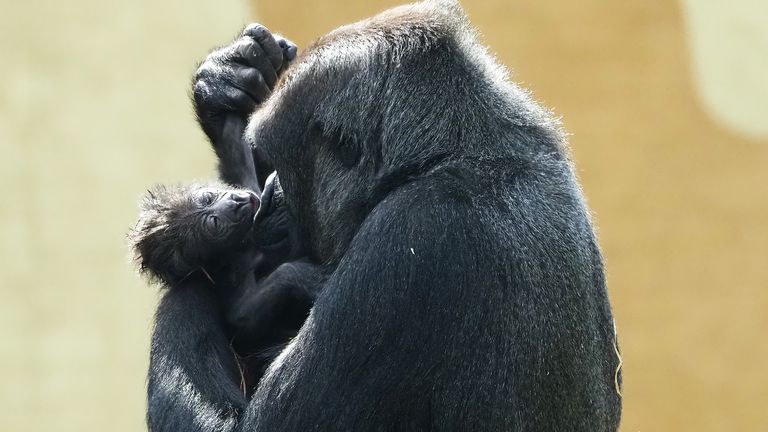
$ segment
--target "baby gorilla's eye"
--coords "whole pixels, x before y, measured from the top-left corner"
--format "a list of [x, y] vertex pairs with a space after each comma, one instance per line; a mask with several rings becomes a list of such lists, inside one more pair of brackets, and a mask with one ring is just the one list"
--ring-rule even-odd
[[206, 205], [208, 205], [212, 204], [215, 200], [216, 198], [216, 194], [212, 192], [207, 192], [204, 198]]
[[205, 220], [206, 225], [211, 231], [215, 232], [219, 231], [221, 227], [221, 223], [218, 217], [214, 215], [209, 215]]
[[215, 202], [217, 196], [214, 192], [210, 191], [205, 191], [207, 192], [202, 192], [197, 194], [194, 199], [197, 204], [202, 207], [207, 207]]

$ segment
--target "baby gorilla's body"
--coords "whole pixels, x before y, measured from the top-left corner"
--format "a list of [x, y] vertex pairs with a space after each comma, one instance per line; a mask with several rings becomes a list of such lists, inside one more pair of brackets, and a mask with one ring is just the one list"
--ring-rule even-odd
[[[129, 236], [134, 256], [141, 271], [151, 279], [160, 282], [169, 289], [180, 287], [189, 279], [204, 279], [215, 292], [230, 331], [233, 347], [240, 358], [247, 389], [255, 385], [273, 356], [297, 332], [307, 315], [316, 295], [315, 282], [308, 286], [305, 273], [313, 271], [313, 266], [300, 260], [279, 265], [269, 256], [290, 255], [291, 251], [278, 252], [270, 250], [273, 245], [260, 243], [261, 237], [268, 237], [269, 216], [259, 215], [260, 199], [252, 191], [234, 188], [218, 183], [172, 186], [156, 186], [142, 199], [139, 220]], [[269, 253], [262, 253], [262, 248], [270, 249]]]

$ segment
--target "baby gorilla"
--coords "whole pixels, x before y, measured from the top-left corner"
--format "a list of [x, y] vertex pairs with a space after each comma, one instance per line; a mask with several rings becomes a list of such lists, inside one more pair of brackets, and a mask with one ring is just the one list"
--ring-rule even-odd
[[[205, 278], [214, 286], [231, 334], [233, 347], [241, 358], [248, 389], [256, 384], [269, 362], [296, 333], [306, 318], [315, 298], [320, 281], [316, 281], [314, 266], [302, 260], [287, 262], [298, 254], [284, 218], [275, 211], [260, 207], [260, 199], [255, 193], [218, 183], [173, 186], [156, 186], [142, 199], [139, 220], [129, 235], [132, 250], [141, 272], [170, 289], [174, 289], [190, 278]], [[269, 190], [270, 200], [280, 199]]]

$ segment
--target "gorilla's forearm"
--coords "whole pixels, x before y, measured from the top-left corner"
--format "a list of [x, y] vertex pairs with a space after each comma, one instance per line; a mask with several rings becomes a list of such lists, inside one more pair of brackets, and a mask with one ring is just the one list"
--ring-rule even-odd
[[[278, 346], [245, 361], [250, 370], [242, 370], [232, 346], [223, 311], [231, 307], [216, 291], [216, 287], [202, 276], [194, 276], [184, 281], [174, 289], [166, 291], [158, 308], [152, 340], [148, 386], [148, 406], [147, 419], [149, 430], [154, 432], [197, 431], [204, 432], [241, 430], [241, 418], [248, 403], [245, 391], [259, 380], [265, 367], [280, 350], [287, 338], [269, 334], [263, 329], [291, 329], [293, 335], [301, 325], [321, 287], [322, 279], [317, 267], [304, 261], [283, 265], [266, 279], [265, 286], [254, 285], [244, 286], [243, 300], [237, 310], [242, 319], [255, 318], [241, 323], [251, 334], [244, 334], [242, 342], [252, 349], [255, 343], [265, 347]], [[284, 309], [280, 317], [261, 307]]]
[[303, 260], [283, 264], [262, 280], [257, 280], [252, 275], [246, 278], [235, 297], [230, 298], [225, 305], [229, 332], [231, 336], [231, 345], [240, 357], [244, 372], [246, 389], [249, 393], [254, 390], [267, 367], [289, 341], [294, 338], [306, 319], [321, 288], [323, 277], [319, 267]]
[[231, 114], [224, 118], [221, 136], [218, 141], [214, 142], [213, 146], [217, 155], [219, 176], [222, 181], [235, 186], [250, 189], [258, 194], [262, 193], [259, 183], [256, 168], [252, 151], [243, 138], [243, 132], [247, 121], [239, 115]]
[[321, 289], [324, 278], [321, 268], [303, 259], [281, 265], [263, 280], [253, 283], [241, 290], [242, 294], [233, 302], [227, 313], [227, 320], [233, 326], [236, 346], [239, 353], [251, 353], [255, 347], [269, 345], [268, 339], [276, 339], [283, 343], [286, 338], [273, 334], [275, 329], [283, 329], [291, 332], [292, 337], [300, 328]]
[[[199, 274], [186, 279], [165, 293], [158, 308], [153, 334], [148, 383], [148, 427], [153, 431], [233, 431], [248, 400], [244, 394], [247, 383], [231, 343], [232, 329], [225, 320], [226, 311], [233, 307], [233, 299]], [[220, 179], [232, 185], [247, 188], [259, 193], [266, 178], [273, 170], [266, 158], [250, 148], [242, 136], [248, 117], [270, 94], [279, 75], [296, 55], [296, 46], [283, 38], [271, 34], [265, 27], [253, 24], [247, 27], [236, 41], [211, 53], [201, 65], [194, 79], [193, 97], [199, 124], [208, 137], [217, 156]], [[302, 323], [311, 304], [310, 300], [290, 305]], [[241, 288], [248, 292], [257, 287], [252, 273]], [[300, 325], [300, 321], [291, 332], [293, 336]], [[261, 323], [273, 329], [275, 323]]]
[[220, 178], [228, 183], [260, 192], [259, 179], [262, 184], [273, 168], [259, 153], [253, 153], [243, 137], [246, 122], [251, 113], [269, 97], [280, 75], [296, 56], [297, 48], [293, 43], [279, 36], [273, 35], [268, 29], [258, 24], [252, 24], [244, 29], [240, 37], [227, 46], [211, 52], [198, 69], [193, 82], [193, 98], [199, 124], [208, 137], [218, 157]]
[[165, 292], [158, 308], [152, 341], [148, 382], [148, 401], [147, 422], [150, 431], [157, 432], [196, 431], [232, 431], [247, 402], [241, 387], [241, 373], [234, 353], [230, 347], [219, 303], [210, 282], [200, 278], [190, 278], [174, 289]]

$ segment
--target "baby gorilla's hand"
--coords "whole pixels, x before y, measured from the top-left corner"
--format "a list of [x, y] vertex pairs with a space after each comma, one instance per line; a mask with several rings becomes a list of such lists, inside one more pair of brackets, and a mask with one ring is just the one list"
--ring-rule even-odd
[[230, 114], [244, 120], [256, 107], [267, 99], [275, 85], [280, 74], [296, 56], [297, 48], [295, 44], [279, 36], [273, 35], [265, 26], [253, 23], [247, 26], [243, 31], [241, 36], [229, 45], [211, 52], [198, 69], [195, 76], [193, 90], [195, 108], [202, 128], [214, 143], [220, 140], [225, 118]]
[[235, 336], [236, 348], [239, 354], [246, 355], [267, 347], [272, 344], [285, 343], [296, 334], [306, 318], [320, 290], [324, 278], [320, 268], [306, 260], [300, 260], [282, 264], [266, 278], [244, 293], [240, 299], [236, 300], [228, 312], [227, 317]]

